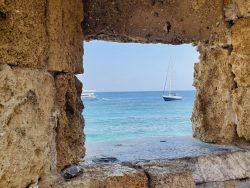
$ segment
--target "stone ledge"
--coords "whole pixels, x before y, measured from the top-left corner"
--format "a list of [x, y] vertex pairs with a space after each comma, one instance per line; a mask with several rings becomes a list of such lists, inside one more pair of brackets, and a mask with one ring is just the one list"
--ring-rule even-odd
[[[210, 182], [223, 182], [229, 180], [248, 179], [250, 176], [250, 151], [237, 151], [235, 152], [230, 152], [222, 154], [215, 154], [197, 157], [185, 158], [174, 160], [157, 160], [146, 162], [130, 163], [135, 168], [143, 169], [150, 174], [151, 173], [154, 177], [157, 173], [159, 174], [163, 169], [166, 174], [179, 174], [182, 172], [191, 172], [194, 180], [196, 184], [200, 184]], [[159, 169], [157, 171], [151, 169]]]
[[199, 188], [212, 186], [215, 184], [221, 187], [227, 187], [228, 183], [234, 187], [238, 184], [242, 187], [249, 185], [250, 169], [250, 151], [240, 150], [238, 151], [229, 152], [222, 154], [214, 154], [202, 156], [185, 158], [173, 160], [162, 160], [140, 161], [129, 162], [118, 164], [94, 165], [93, 164], [89, 165], [86, 163], [81, 164], [82, 174], [68, 182], [61, 182], [55, 187], [69, 188], [73, 187], [80, 188], [90, 188], [104, 187], [108, 188], [133, 187], [141, 187], [160, 188], [164, 187], [179, 188], [185, 187], [186, 188], [199, 187]]

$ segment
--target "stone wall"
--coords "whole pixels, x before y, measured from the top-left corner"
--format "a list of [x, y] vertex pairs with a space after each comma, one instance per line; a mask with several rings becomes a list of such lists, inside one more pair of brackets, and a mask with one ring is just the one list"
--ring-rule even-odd
[[[183, 0], [145, 0], [124, 1], [94, 0], [89, 1], [73, 0], [69, 1], [57, 0], [0, 0], [0, 149], [0, 187], [33, 187], [37, 185], [42, 188], [53, 187], [61, 178], [59, 172], [66, 167], [79, 161], [84, 155], [84, 138], [83, 131], [84, 121], [82, 115], [83, 106], [80, 97], [82, 85], [74, 74], [83, 72], [82, 62], [83, 48], [83, 33], [86, 40], [101, 39], [125, 42], [160, 43], [176, 44], [193, 43], [200, 53], [200, 61], [195, 66], [194, 85], [197, 90], [195, 105], [192, 118], [194, 136], [206, 142], [221, 143], [231, 143], [239, 139], [250, 141], [250, 104], [250, 64], [250, 0]], [[130, 172], [121, 179], [112, 177], [112, 182], [101, 174], [94, 182], [95, 186], [101, 186], [103, 177], [106, 183], [111, 187], [113, 179], [121, 188], [127, 180], [131, 187], [140, 186], [145, 187], [149, 186], [145, 174], [126, 168], [121, 172]], [[155, 179], [151, 186], [157, 187], [161, 177], [155, 173], [154, 169], [150, 169], [146, 175]], [[175, 177], [164, 177], [164, 181], [177, 186], [174, 181]], [[139, 184], [133, 185], [136, 178], [135, 174], [139, 174], [140, 178]], [[183, 181], [190, 180], [190, 174], [184, 175]], [[76, 181], [77, 185], [81, 186], [86, 182]], [[72, 184], [63, 182], [63, 186], [67, 187], [67, 183]], [[194, 186], [192, 181], [189, 186]]]
[[84, 155], [83, 138], [83, 118], [81, 114], [83, 107], [80, 97], [82, 85], [73, 74], [83, 72], [82, 60], [83, 52], [83, 38], [81, 24], [83, 17], [83, 4], [81, 0], [64, 1], [56, 0], [4, 0], [0, 2], [0, 114], [0, 154], [1, 158], [0, 169], [0, 187], [31, 187], [39, 184], [40, 187], [51, 187], [56, 180], [61, 178], [58, 173], [65, 167], [73, 163], [77, 163]]
[[209, 41], [209, 43], [198, 43], [198, 50], [200, 53], [200, 62], [195, 65], [194, 85], [197, 89], [196, 100], [192, 118], [193, 126], [193, 132], [194, 136], [206, 142], [219, 143], [231, 143], [240, 139], [250, 141], [249, 133], [250, 129], [249, 96], [250, 70], [249, 66], [250, 44], [250, 1], [225, 1], [224, 8], [225, 18], [229, 32], [227, 36], [227, 42], [222, 45], [220, 41]]

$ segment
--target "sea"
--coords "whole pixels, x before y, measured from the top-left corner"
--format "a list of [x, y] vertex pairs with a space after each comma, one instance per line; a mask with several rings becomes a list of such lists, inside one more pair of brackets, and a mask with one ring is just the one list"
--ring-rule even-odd
[[89, 143], [94, 142], [117, 141], [122, 141], [122, 140], [162, 137], [192, 136], [191, 117], [194, 103], [195, 91], [176, 91], [177, 94], [183, 97], [183, 100], [170, 101], [165, 102], [162, 97], [162, 91], [143, 91], [141, 92], [96, 92], [96, 100], [82, 99], [85, 107], [83, 113], [85, 120], [85, 128], [86, 142]]

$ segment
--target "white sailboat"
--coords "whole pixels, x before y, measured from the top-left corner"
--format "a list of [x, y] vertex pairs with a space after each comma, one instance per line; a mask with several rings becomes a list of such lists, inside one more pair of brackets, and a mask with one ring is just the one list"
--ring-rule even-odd
[[[162, 96], [165, 101], [181, 100], [182, 100], [182, 97], [177, 95], [177, 94], [172, 91], [172, 72], [170, 72], [169, 80], [168, 78], [169, 72], [171, 68], [171, 61], [170, 61], [167, 74], [165, 81], [164, 87], [163, 94]], [[169, 88], [168, 92], [165, 91], [168, 79], [169, 81]]]

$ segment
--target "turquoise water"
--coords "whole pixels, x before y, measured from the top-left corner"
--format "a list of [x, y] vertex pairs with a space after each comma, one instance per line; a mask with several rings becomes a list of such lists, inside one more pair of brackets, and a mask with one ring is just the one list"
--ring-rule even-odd
[[86, 141], [89, 142], [103, 141], [122, 140], [151, 137], [165, 136], [169, 137], [176, 136], [190, 136], [192, 133], [190, 120], [193, 107], [195, 91], [178, 91], [178, 94], [182, 96], [184, 100], [165, 102], [162, 98], [162, 92], [155, 91], [155, 92], [96, 92], [97, 100], [84, 100], [85, 109], [83, 113], [85, 118], [85, 127]]

